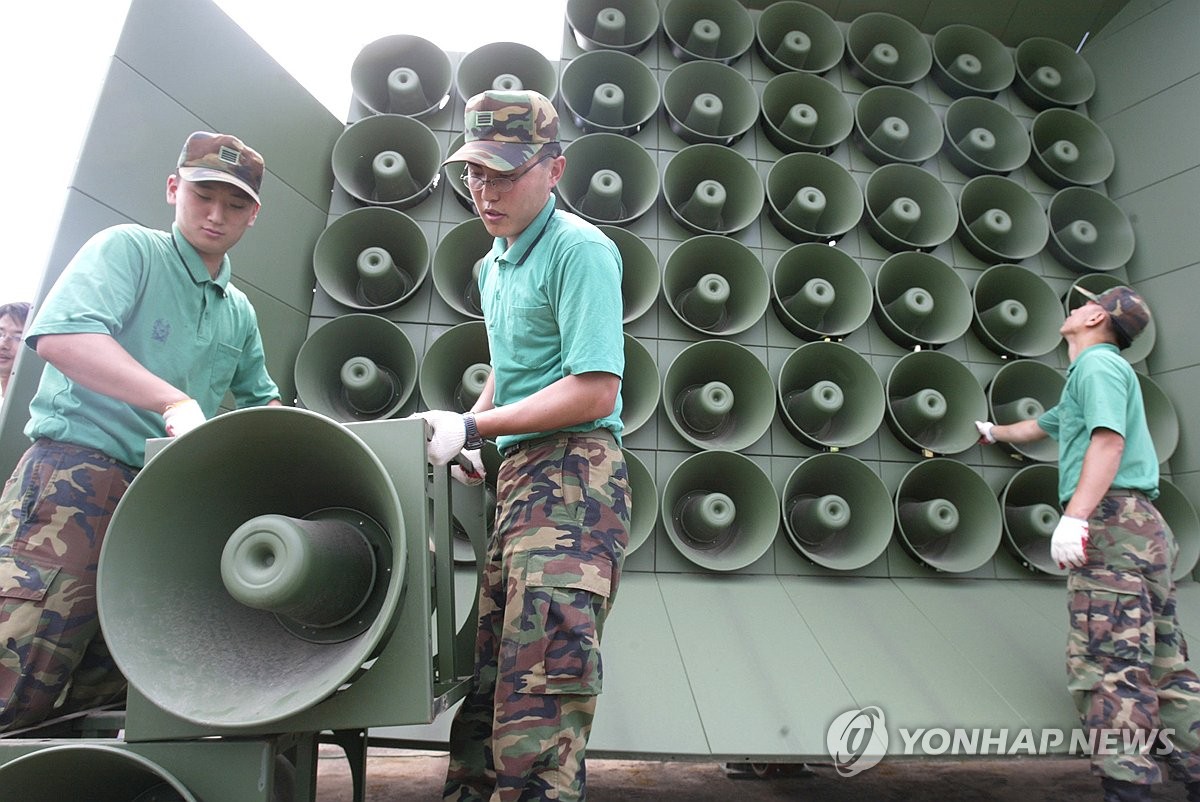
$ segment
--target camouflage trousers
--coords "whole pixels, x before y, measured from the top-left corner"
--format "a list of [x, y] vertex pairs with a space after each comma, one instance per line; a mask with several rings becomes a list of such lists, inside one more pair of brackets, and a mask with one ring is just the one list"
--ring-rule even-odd
[[135, 475], [134, 470], [96, 451], [42, 438], [25, 452], [0, 496], [0, 731], [36, 724], [52, 715], [64, 714], [121, 699], [127, 686], [100, 636], [95, 588], [100, 549], [113, 511]]
[[531, 441], [508, 454], [498, 470], [496, 524], [480, 581], [478, 629], [473, 682], [452, 723], [449, 742], [450, 760], [443, 798], [463, 802], [535, 800], [581, 800], [585, 798], [585, 751], [602, 682], [600, 639], [603, 623], [615, 597], [628, 536], [631, 504], [625, 460], [610, 434], [601, 430], [585, 433], [564, 433]]
[[1175, 586], [1170, 574], [1178, 546], [1156, 507], [1142, 494], [1135, 491], [1109, 491], [1091, 518], [1085, 565], [1071, 571], [1068, 581], [1070, 624], [1067, 652], [1068, 685], [1087, 731], [1121, 731], [1121, 737], [1109, 740], [1109, 749], [1093, 749], [1092, 773], [1128, 782], [1147, 784], [1160, 782], [1163, 774], [1155, 756], [1167, 751], [1161, 744], [1156, 746], [1154, 734], [1170, 730], [1168, 764], [1187, 781], [1200, 780], [1200, 679], [1187, 665], [1187, 646], [1176, 616]]

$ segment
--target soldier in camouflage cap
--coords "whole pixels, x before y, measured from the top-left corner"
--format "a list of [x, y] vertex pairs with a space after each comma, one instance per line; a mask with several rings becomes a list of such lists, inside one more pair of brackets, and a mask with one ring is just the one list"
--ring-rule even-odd
[[1150, 320], [1150, 311], [1144, 300], [1133, 290], [1126, 286], [1113, 287], [1097, 296], [1084, 288], [1076, 286], [1074, 290], [1087, 299], [1097, 304], [1108, 313], [1110, 324], [1116, 336], [1118, 346], [1122, 349], [1128, 348], [1134, 339], [1146, 328]]
[[553, 104], [544, 96], [532, 90], [507, 91], [491, 90], [477, 94], [468, 100], [465, 115], [464, 144], [444, 162], [472, 162], [502, 173], [518, 169], [540, 153], [548, 145], [558, 145], [558, 116]]

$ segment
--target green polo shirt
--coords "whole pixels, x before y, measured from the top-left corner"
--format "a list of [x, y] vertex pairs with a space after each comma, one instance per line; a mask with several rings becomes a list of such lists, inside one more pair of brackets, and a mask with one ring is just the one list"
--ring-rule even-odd
[[1092, 432], [1098, 428], [1110, 429], [1125, 438], [1124, 448], [1112, 488], [1143, 490], [1152, 499], [1157, 497], [1159, 477], [1158, 460], [1147, 424], [1142, 395], [1136, 374], [1115, 345], [1104, 343], [1091, 346], [1078, 355], [1068, 369], [1066, 382], [1059, 403], [1038, 418], [1038, 425], [1059, 442], [1059, 499], [1065, 506], [1075, 492]]
[[[110, 334], [138, 363], [195, 399], [209, 418], [216, 414], [227, 391], [231, 391], [238, 407], [263, 405], [279, 397], [279, 390], [266, 372], [262, 345], [254, 309], [244, 294], [230, 284], [231, 267], [227, 256], [214, 281], [196, 252], [175, 226], [171, 233], [133, 225], [119, 225], [96, 234], [81, 248], [50, 291], [25, 335], [25, 343], [34, 350], [41, 335], [88, 333]], [[96, 449], [135, 468], [144, 465], [145, 439], [166, 436], [162, 415], [135, 407], [83, 387], [51, 365], [46, 365], [30, 408], [30, 420], [24, 431], [31, 438], [45, 437]]]
[[[501, 407], [521, 400], [566, 376], [598, 371], [623, 376], [624, 362], [620, 254], [615, 244], [593, 225], [571, 213], [555, 209], [555, 197], [551, 196], [540, 213], [509, 248], [505, 239], [498, 237], [480, 269], [480, 286], [494, 380], [494, 403]], [[609, 428], [620, 443], [622, 405], [619, 394], [614, 411], [609, 416], [568, 427], [564, 431], [587, 431], [597, 428]], [[502, 449], [514, 443], [552, 432], [498, 436], [497, 445]]]

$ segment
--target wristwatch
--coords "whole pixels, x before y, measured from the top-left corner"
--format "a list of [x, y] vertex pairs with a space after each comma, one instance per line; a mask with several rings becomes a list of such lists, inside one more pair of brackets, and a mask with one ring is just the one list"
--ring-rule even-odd
[[464, 426], [466, 435], [464, 447], [468, 449], [479, 449], [483, 444], [484, 440], [479, 433], [474, 415], [470, 413], [466, 413], [463, 417]]

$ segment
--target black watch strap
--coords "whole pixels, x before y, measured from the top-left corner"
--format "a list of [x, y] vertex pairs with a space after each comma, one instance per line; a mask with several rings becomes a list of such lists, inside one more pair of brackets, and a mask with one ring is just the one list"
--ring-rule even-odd
[[476, 421], [474, 415], [470, 413], [466, 413], [463, 417], [466, 438], [465, 439], [464, 447], [470, 449], [479, 449], [483, 444], [483, 440], [478, 431]]

